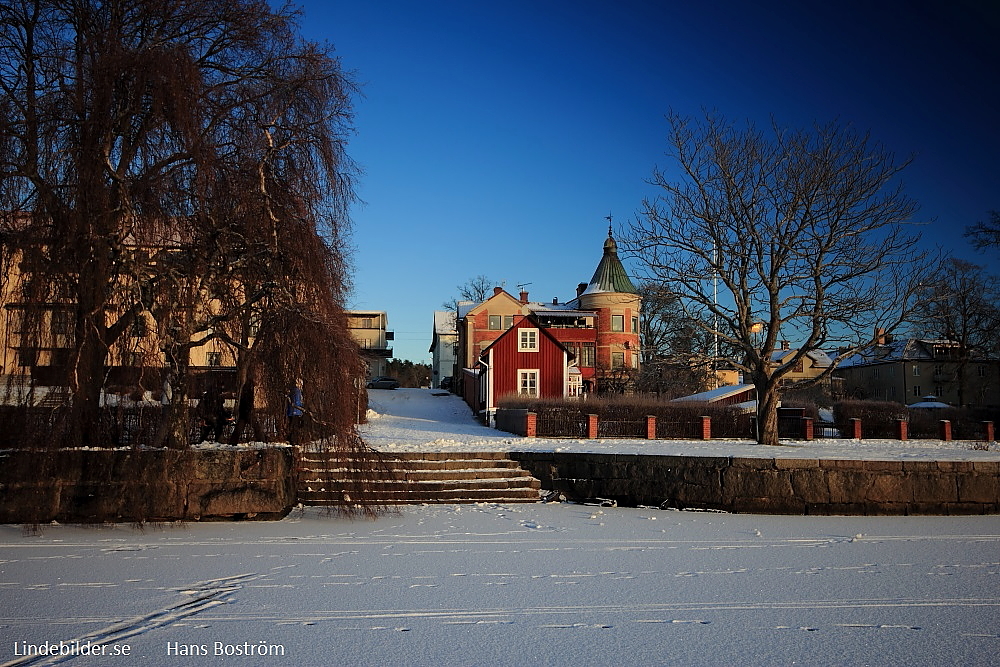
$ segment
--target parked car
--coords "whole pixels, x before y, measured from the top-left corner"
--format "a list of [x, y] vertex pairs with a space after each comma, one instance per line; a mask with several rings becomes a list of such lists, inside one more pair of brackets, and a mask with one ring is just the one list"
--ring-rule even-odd
[[444, 390], [448, 390], [450, 391], [453, 387], [453, 379], [451, 376], [447, 376], [441, 379], [440, 388]]
[[394, 378], [383, 376], [378, 376], [367, 382], [367, 387], [370, 389], [396, 389], [400, 387], [400, 383]]

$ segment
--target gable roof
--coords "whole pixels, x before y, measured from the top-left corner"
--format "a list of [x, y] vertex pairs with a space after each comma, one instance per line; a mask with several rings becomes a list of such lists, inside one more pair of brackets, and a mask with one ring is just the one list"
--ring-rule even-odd
[[514, 297], [498, 286], [492, 295], [485, 300], [479, 303], [467, 302], [459, 302], [459, 318], [465, 318], [470, 314], [477, 313], [493, 301], [509, 301], [512, 306], [516, 309], [520, 309], [524, 306], [519, 299]]
[[[812, 360], [814, 368], [828, 368], [833, 362], [830, 356], [825, 352], [821, 350], [811, 350], [805, 353], [805, 356]], [[797, 353], [799, 349], [785, 349], [774, 351], [771, 356], [772, 363], [782, 363], [784, 359]]]
[[504, 331], [486, 347], [481, 350], [480, 357], [484, 356], [495, 346], [513, 332], [522, 329], [526, 323], [531, 326], [528, 328], [535, 328], [540, 332], [540, 337], [549, 340], [566, 353], [570, 359], [574, 359], [575, 355], [561, 342], [552, 335], [545, 327], [541, 327], [537, 319], [532, 314], [528, 314], [516, 322], [511, 327]]

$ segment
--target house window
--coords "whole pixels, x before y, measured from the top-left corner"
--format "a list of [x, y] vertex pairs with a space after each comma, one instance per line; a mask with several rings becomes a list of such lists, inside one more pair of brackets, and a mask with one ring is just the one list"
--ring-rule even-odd
[[360, 328], [368, 329], [372, 328], [372, 324], [373, 322], [371, 318], [363, 318], [362, 321], [362, 327]]
[[921, 375], [920, 374], [920, 369], [919, 365], [914, 364], [912, 367], [912, 375], [916, 377]]
[[625, 356], [623, 352], [612, 352], [612, 369], [620, 369], [625, 367]]
[[504, 330], [510, 329], [513, 325], [514, 319], [514, 315], [504, 315], [503, 318], [503, 326]]
[[525, 328], [520, 330], [519, 335], [519, 352], [538, 352], [538, 329], [530, 328]]
[[879, 378], [880, 376], [880, 370], [877, 366], [872, 369], [872, 374], [873, 378]]
[[624, 332], [624, 315], [612, 315], [611, 322], [611, 330], [614, 332]]
[[920, 385], [914, 385], [913, 388], [913, 395], [917, 397], [920, 397], [922, 393], [921, 390]]
[[978, 366], [977, 367], [977, 373], [979, 377], [986, 377], [987, 373], [986, 372], [986, 368], [984, 365], [980, 365]]
[[518, 392], [522, 395], [538, 397], [538, 376], [539, 372], [536, 368], [532, 370], [518, 370]]
[[70, 333], [71, 328], [71, 313], [68, 311], [57, 311], [52, 311], [51, 330], [53, 335], [65, 335]]
[[944, 395], [944, 391], [943, 386], [939, 385], [936, 385], [934, 391], [934, 395], [939, 398]]
[[594, 342], [584, 342], [581, 347], [578, 365], [581, 367], [594, 367], [596, 358], [596, 347]]
[[221, 366], [221, 352], [216, 351], [207, 352], [206, 359], [207, 357], [207, 365], [215, 367]]
[[143, 338], [147, 336], [148, 332], [147, 320], [142, 313], [137, 313], [132, 321], [131, 332], [132, 337]]
[[635, 333], [639, 333], [639, 318], [635, 316], [631, 318], [632, 332]]
[[498, 315], [489, 315], [489, 330], [497, 331], [501, 330], [502, 324], [502, 316]]
[[37, 349], [23, 347], [18, 349], [18, 366], [25, 367], [33, 366], [37, 365], [38, 353]]

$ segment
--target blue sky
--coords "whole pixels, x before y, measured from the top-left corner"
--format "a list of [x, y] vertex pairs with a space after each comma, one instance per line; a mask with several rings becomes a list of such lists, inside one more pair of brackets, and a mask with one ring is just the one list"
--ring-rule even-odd
[[909, 194], [918, 200], [924, 241], [981, 263], [997, 258], [972, 254], [960, 231], [1000, 206], [1000, 54], [1000, 2], [961, 0], [930, 2], [791, 1], [641, 2], [626, 0], [436, 2], [312, 0], [301, 4], [306, 38], [329, 42], [361, 86], [350, 153], [363, 169], [353, 212], [354, 287], [350, 307], [387, 310], [397, 358], [428, 362], [432, 312], [457, 294], [457, 285], [484, 274], [514, 293], [525, 282], [533, 300], [569, 299], [577, 283], [588, 281], [600, 259], [609, 211], [621, 223], [635, 215], [644, 199], [658, 194], [647, 182], [654, 166], [669, 167], [664, 154], [668, 110], [695, 115], [710, 108], [732, 120], [800, 127], [836, 120], [869, 132], [900, 158], [916, 158], [901, 176]]

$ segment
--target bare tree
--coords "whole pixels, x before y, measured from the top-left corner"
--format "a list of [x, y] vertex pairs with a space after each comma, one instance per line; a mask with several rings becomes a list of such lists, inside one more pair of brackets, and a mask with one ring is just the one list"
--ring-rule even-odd
[[[662, 192], [658, 198], [645, 202], [642, 214], [631, 224], [625, 239], [626, 247], [639, 258], [650, 279], [675, 291], [692, 309], [709, 315], [696, 321], [732, 353], [722, 361], [738, 369], [757, 387], [759, 443], [778, 444], [776, 410], [782, 379], [808, 352], [828, 347], [857, 348], [871, 340], [876, 327], [890, 332], [905, 318], [921, 257], [916, 248], [918, 236], [906, 234], [903, 227], [917, 207], [893, 181], [908, 162], [897, 163], [892, 155], [865, 136], [835, 124], [804, 130], [786, 130], [775, 126], [768, 135], [749, 125], [739, 129], [713, 114], [698, 122], [671, 114], [668, 156], [676, 162], [676, 171], [655, 170], [652, 181]], [[797, 353], [782, 366], [771, 364], [772, 354], [785, 339], [798, 341]]]
[[443, 303], [442, 307], [453, 312], [457, 313], [458, 309], [458, 303], [461, 301], [471, 301], [478, 304], [484, 301], [492, 295], [493, 289], [496, 284], [493, 280], [482, 274], [468, 280], [461, 285], [457, 286], [458, 296]]
[[672, 397], [696, 393], [704, 390], [711, 381], [713, 366], [713, 342], [711, 336], [697, 324], [697, 316], [686, 311], [682, 298], [667, 286], [655, 283], [643, 283], [638, 286], [643, 306], [640, 318], [642, 364], [638, 384], [641, 389]]
[[968, 404], [966, 388], [966, 371], [972, 360], [997, 352], [996, 330], [1000, 324], [1000, 280], [986, 273], [983, 267], [961, 259], [948, 258], [922, 281], [916, 307], [910, 319], [921, 336], [948, 340], [957, 344], [952, 359], [960, 406]]
[[[191, 351], [219, 343], [233, 355], [244, 414], [264, 409], [275, 437], [286, 437], [285, 405], [289, 389], [302, 379], [311, 434], [344, 449], [362, 449], [354, 424], [356, 383], [363, 366], [348, 333], [342, 304], [348, 284], [344, 244], [354, 168], [344, 149], [351, 129], [353, 85], [328, 47], [301, 40], [294, 11], [254, 0], [11, 0], [0, 7], [0, 207], [9, 212], [0, 226], [6, 259], [19, 257], [18, 284], [3, 291], [24, 314], [51, 311], [55, 303], [66, 321], [36, 327], [62, 330], [66, 353], [45, 382], [65, 386], [67, 397], [51, 432], [40, 436], [54, 444], [109, 445], [100, 406], [116, 365], [135, 367], [138, 383], [154, 383], [166, 398], [161, 426], [151, 444], [186, 447], [190, 431]], [[127, 334], [141, 320], [152, 329], [142, 345]], [[32, 348], [31, 338], [22, 337], [21, 350]]]
[[988, 248], [995, 248], [1000, 247], [1000, 211], [988, 211], [988, 221], [980, 221], [966, 229], [964, 236], [969, 239], [974, 248], [981, 250]]

